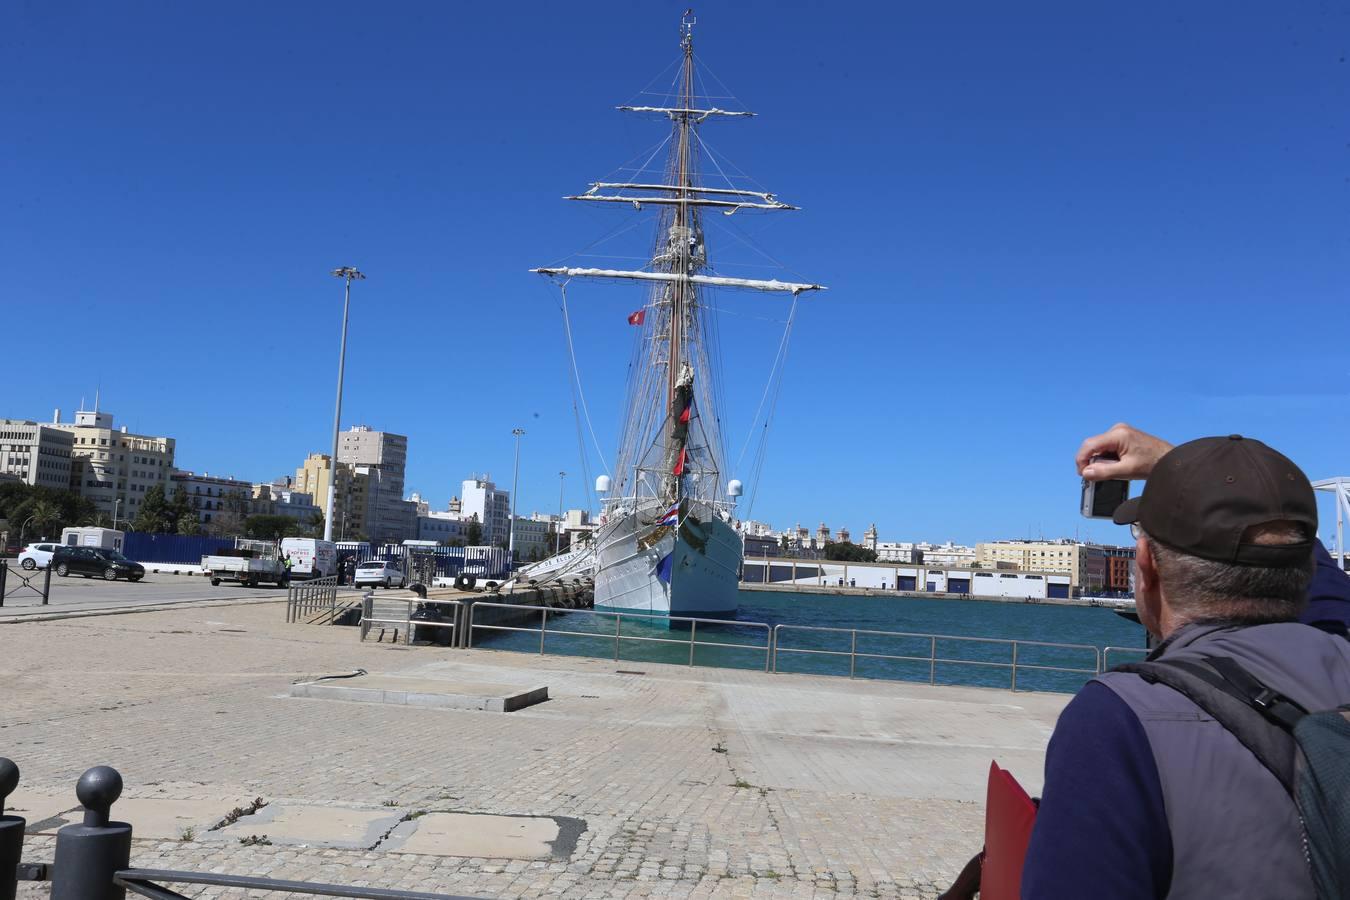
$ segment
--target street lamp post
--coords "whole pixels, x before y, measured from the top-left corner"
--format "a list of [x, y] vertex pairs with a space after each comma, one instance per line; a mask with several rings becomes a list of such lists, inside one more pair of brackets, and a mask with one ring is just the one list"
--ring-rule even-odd
[[334, 269], [331, 274], [345, 280], [344, 301], [334, 424], [333, 429], [333, 449], [330, 464], [330, 478], [326, 497], [325, 514], [324, 541], [331, 541], [333, 533], [333, 515], [337, 475], [339, 434], [345, 363], [345, 351], [347, 335], [350, 297], [350, 287], [353, 280], [365, 280], [365, 276], [357, 268], [348, 266]]
[[114, 505], [114, 511], [112, 523], [112, 527], [114, 530], [117, 528], [119, 507], [120, 509], [121, 498], [115, 498]]
[[27, 524], [33, 520], [36, 516], [31, 514], [21, 525], [21, 528], [19, 538], [19, 543], [21, 550], [24, 546], [24, 537]]
[[526, 432], [521, 428], [515, 428], [511, 431], [515, 438], [515, 458], [511, 497], [510, 524], [508, 546], [508, 563], [514, 568], [514, 530], [516, 514], [520, 445], [520, 439]]
[[561, 536], [564, 522], [563, 517], [564, 490], [565, 478], [567, 473], [563, 471], [558, 472], [560, 480], [559, 513], [557, 531], [555, 538], [555, 556], [560, 552]]

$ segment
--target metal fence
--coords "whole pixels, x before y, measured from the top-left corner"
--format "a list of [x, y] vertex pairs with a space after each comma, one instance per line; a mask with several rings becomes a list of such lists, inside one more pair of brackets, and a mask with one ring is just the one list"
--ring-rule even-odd
[[[587, 610], [553, 610], [549, 608], [486, 602], [476, 602], [470, 605], [468, 629], [465, 646], [471, 646], [475, 630], [539, 633], [539, 654], [547, 653], [547, 637], [581, 637], [613, 643], [613, 659], [621, 661], [624, 642], [669, 645], [688, 645], [688, 666], [696, 666], [699, 648], [707, 649], [755, 651], [764, 654], [764, 671], [771, 671], [772, 655], [772, 634], [767, 623], [731, 622], [721, 619], [657, 616]], [[698, 641], [698, 625], [726, 626], [730, 624], [756, 631], [762, 630], [765, 638], [763, 644], [726, 641]], [[512, 625], [488, 624], [479, 621], [479, 608], [507, 610], [528, 614], [539, 613], [540, 621], [538, 628]], [[547, 627], [552, 612], [556, 621], [575, 616], [590, 616], [593, 623], [612, 619], [613, 629], [582, 631]], [[688, 639], [681, 637], [662, 637], [651, 634], [624, 633], [624, 622], [634, 626], [644, 625], [650, 628], [689, 627]]]
[[[1120, 663], [1138, 661], [1152, 651], [1145, 648], [1121, 647], [1109, 646], [1102, 649], [1102, 671], [1108, 671]], [[1128, 655], [1127, 658], [1119, 660], [1113, 663], [1111, 659], [1112, 655]]]
[[405, 646], [413, 641], [415, 630], [425, 629], [428, 634], [435, 635], [433, 642], [446, 646], [458, 646], [457, 636], [461, 633], [459, 625], [464, 615], [465, 604], [457, 600], [425, 599], [418, 597], [379, 597], [380, 605], [402, 603], [407, 605], [402, 616], [390, 616], [375, 608], [376, 599], [372, 591], [363, 596], [359, 635], [360, 640], [364, 642], [374, 628], [379, 627], [379, 640], [383, 640], [386, 631], [392, 629], [394, 643], [399, 642], [400, 633]]
[[[1009, 670], [1010, 689], [1016, 691], [1019, 671], [1038, 671], [1090, 676], [1102, 673], [1102, 653], [1097, 647], [1089, 645], [931, 634], [780, 624], [773, 628], [772, 671], [779, 672], [779, 655], [797, 654], [845, 658], [849, 661], [848, 678], [858, 677], [858, 660], [884, 660], [904, 662], [927, 663], [929, 684], [936, 684], [938, 664]], [[1092, 658], [1091, 668], [1025, 661], [1022, 649], [1027, 647], [1084, 653]], [[819, 647], [783, 647], [782, 635], [793, 632], [811, 634], [848, 635], [848, 650]], [[858, 649], [859, 635], [866, 639], [901, 640], [927, 647], [927, 653], [886, 653]], [[939, 647], [949, 643], [1008, 650], [1008, 660], [939, 655]]]
[[337, 575], [303, 581], [290, 581], [287, 595], [287, 623], [307, 622], [311, 624], [334, 624], [341, 615], [356, 605], [360, 598], [360, 590], [350, 585], [339, 585]]
[[77, 783], [76, 794], [84, 809], [83, 823], [66, 825], [58, 831], [53, 862], [22, 862], [25, 818], [3, 815], [4, 801], [19, 784], [19, 769], [10, 759], [0, 758], [0, 900], [9, 900], [16, 895], [18, 882], [50, 882], [51, 900], [120, 900], [129, 892], [158, 900], [185, 900], [184, 896], [163, 884], [186, 884], [311, 895], [379, 900], [463, 900], [453, 895], [287, 880], [224, 873], [132, 868], [129, 862], [134, 825], [110, 820], [112, 807], [121, 794], [123, 783], [119, 772], [103, 765], [85, 771]]
[[13, 595], [26, 597], [33, 595], [39, 597], [43, 606], [48, 605], [49, 601], [52, 566], [47, 564], [40, 572], [36, 570], [26, 575], [23, 569], [11, 570], [8, 560], [0, 560], [0, 607], [4, 606], [6, 598]]

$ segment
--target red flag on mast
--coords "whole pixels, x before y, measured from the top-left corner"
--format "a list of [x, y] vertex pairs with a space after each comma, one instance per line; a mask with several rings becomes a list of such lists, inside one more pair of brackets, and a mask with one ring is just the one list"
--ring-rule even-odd
[[685, 467], [686, 461], [687, 448], [681, 448], [681, 450], [673, 470], [673, 475], [678, 476], [683, 475]]
[[627, 321], [629, 325], [640, 326], [644, 324], [645, 318], [645, 309], [641, 309], [634, 312], [627, 317]]

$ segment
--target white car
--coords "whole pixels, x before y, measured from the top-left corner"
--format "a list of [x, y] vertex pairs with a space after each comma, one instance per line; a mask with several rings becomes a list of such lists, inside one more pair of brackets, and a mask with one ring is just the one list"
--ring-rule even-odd
[[401, 569], [391, 562], [378, 560], [372, 560], [358, 564], [353, 579], [355, 585], [373, 585], [391, 588], [395, 586], [404, 587], [405, 577]]
[[45, 568], [49, 565], [53, 552], [62, 545], [56, 543], [43, 542], [28, 544], [17, 558], [21, 567], [26, 570], [32, 570]]

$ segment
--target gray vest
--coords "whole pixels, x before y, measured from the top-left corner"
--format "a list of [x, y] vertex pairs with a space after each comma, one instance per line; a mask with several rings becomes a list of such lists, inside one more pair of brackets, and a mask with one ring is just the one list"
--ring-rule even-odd
[[[1150, 684], [1131, 673], [1106, 673], [1097, 679], [1121, 697], [1136, 714], [1149, 740], [1160, 779], [1173, 850], [1173, 873], [1168, 900], [1226, 897], [1314, 900], [1314, 890], [1302, 846], [1301, 829], [1294, 803], [1277, 780], [1241, 743], [1180, 693], [1162, 684]], [[1197, 624], [1181, 628], [1166, 645], [1162, 658], [1181, 659], [1210, 655], [1232, 657], [1263, 682], [1312, 711], [1328, 710], [1350, 701], [1350, 641], [1299, 623], [1282, 623], [1238, 628]]]

